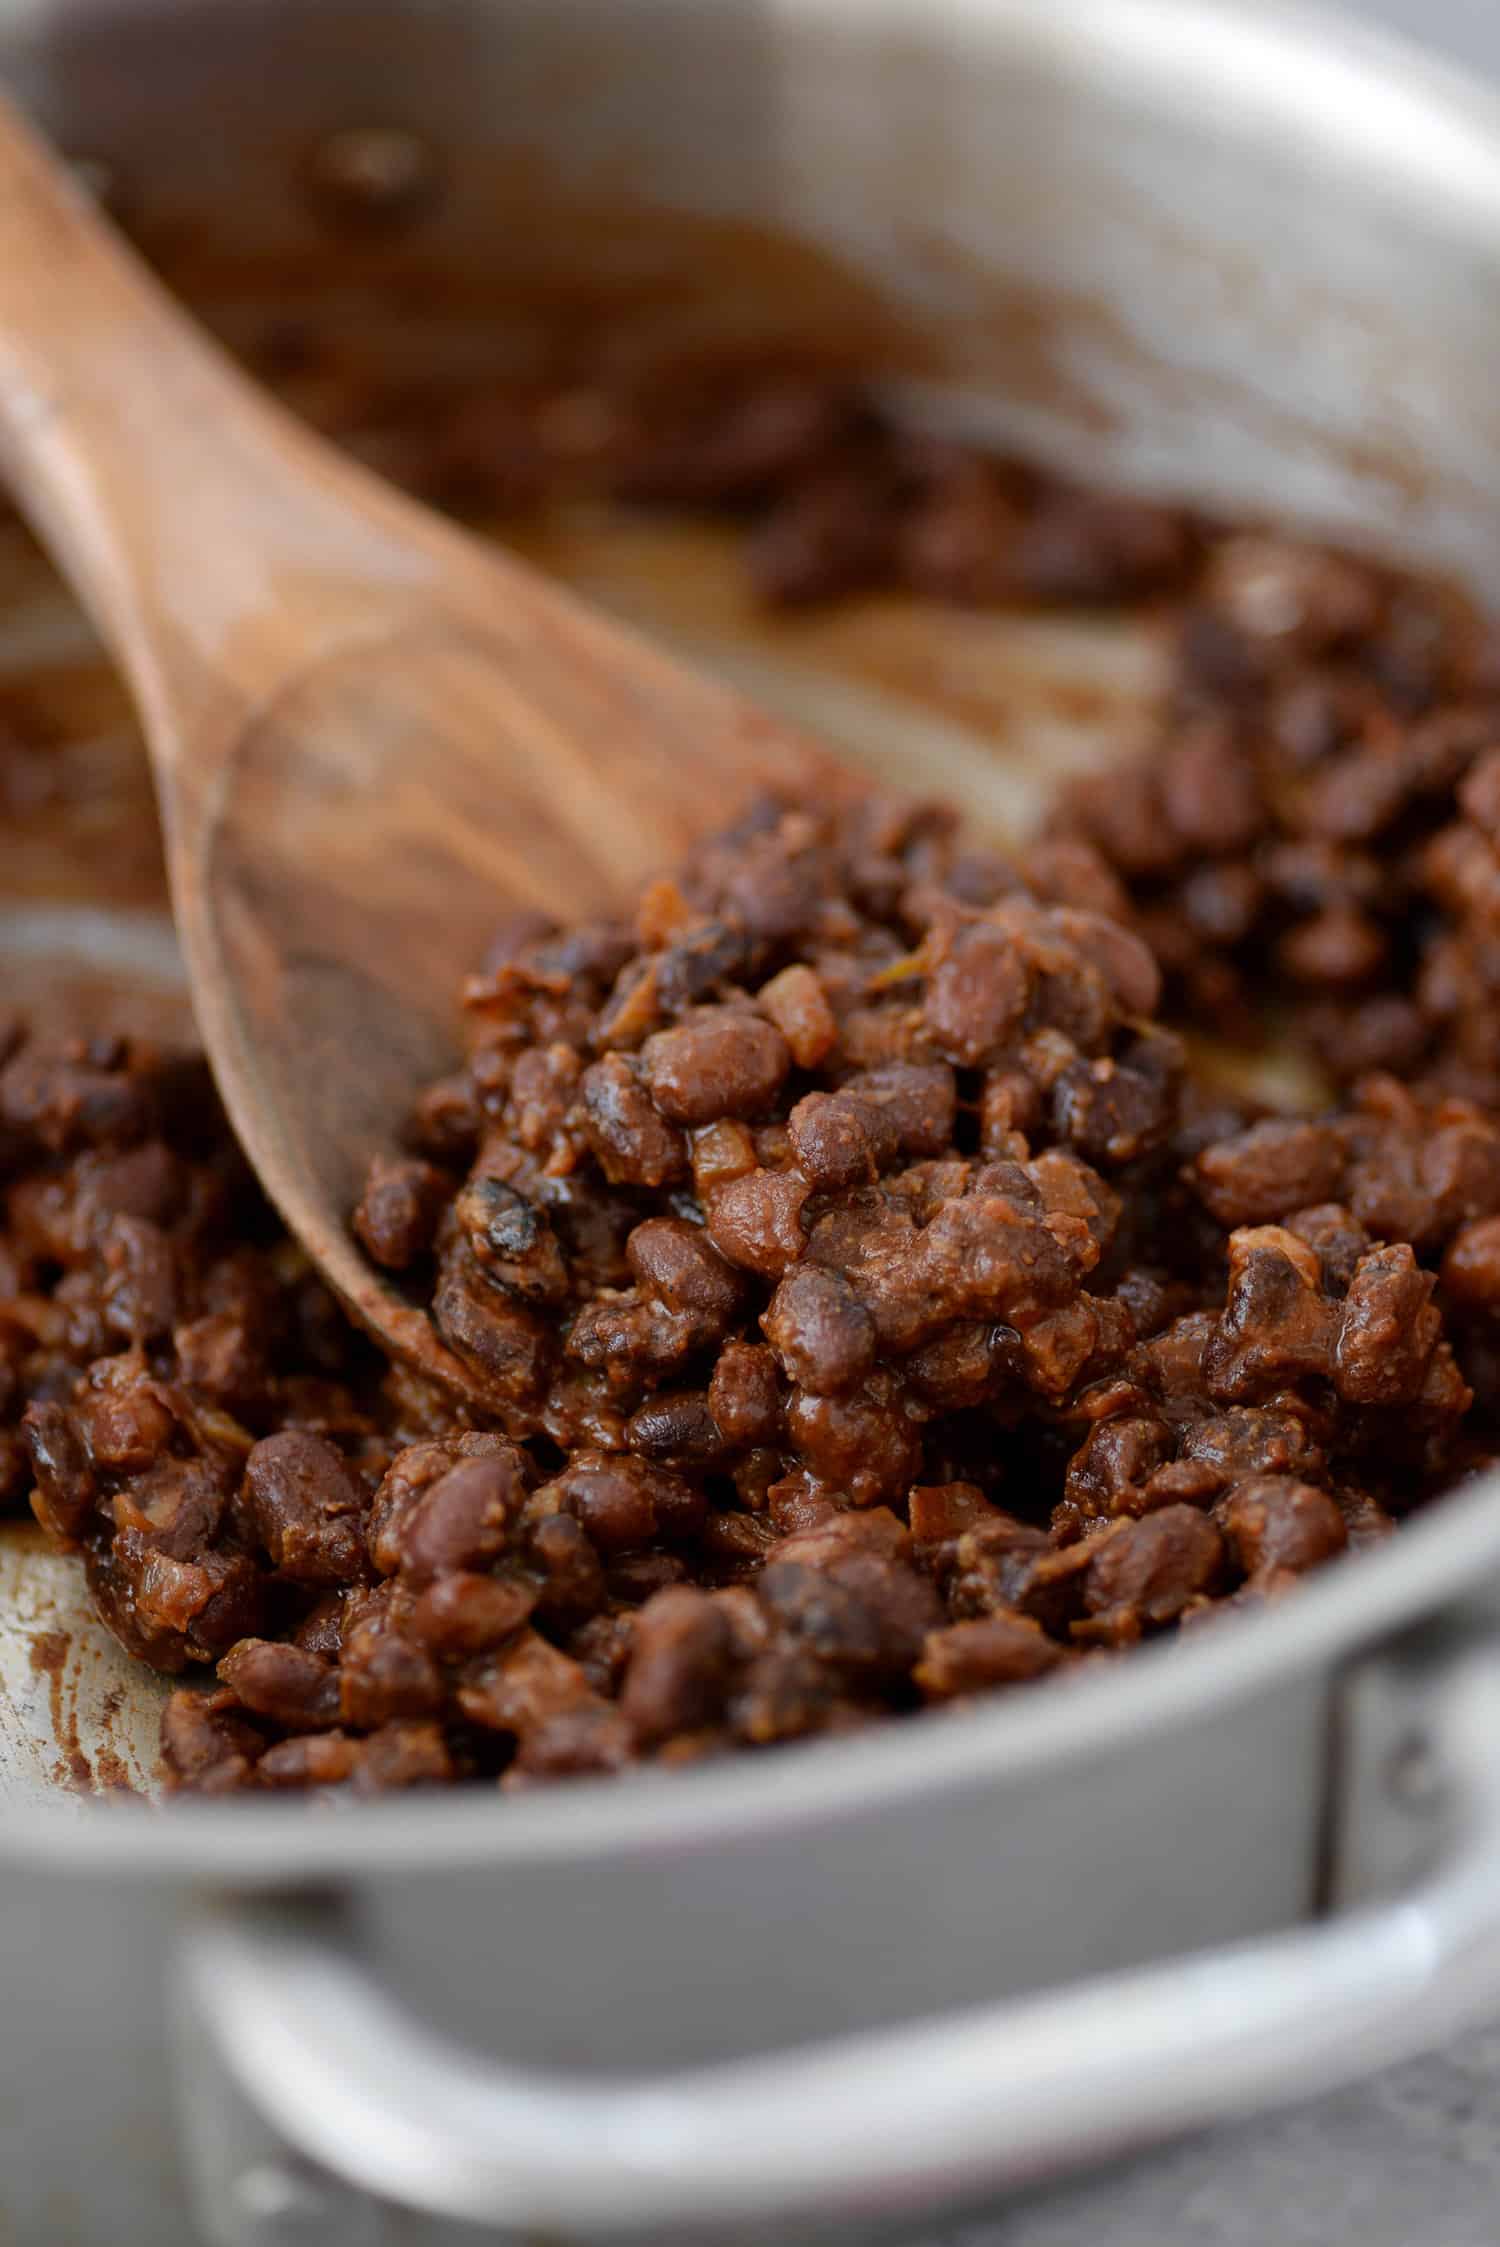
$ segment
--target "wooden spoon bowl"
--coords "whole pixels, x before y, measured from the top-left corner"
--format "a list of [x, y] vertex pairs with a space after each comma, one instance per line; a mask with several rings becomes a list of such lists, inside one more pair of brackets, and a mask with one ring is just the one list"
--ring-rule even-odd
[[454, 992], [499, 921], [520, 906], [571, 918], [607, 910], [756, 792], [814, 787], [852, 797], [861, 785], [831, 754], [496, 550], [477, 544], [324, 444], [263, 395], [174, 304], [12, 110], [0, 102], [0, 467], [123, 669], [144, 722], [165, 832], [173, 902], [202, 1038], [233, 1126], [268, 1193], [338, 1296], [387, 1349], [480, 1402], [478, 1385], [417, 1308], [362, 1257], [347, 1224], [370, 1154], [391, 1144], [418, 1090], [454, 1057]]

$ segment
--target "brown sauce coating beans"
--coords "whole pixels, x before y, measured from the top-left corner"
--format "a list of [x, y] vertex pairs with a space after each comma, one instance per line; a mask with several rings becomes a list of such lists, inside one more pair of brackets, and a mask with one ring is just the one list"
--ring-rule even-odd
[[[181, 1785], [370, 1786], [500, 1774], [511, 1787], [766, 1744], [1023, 1683], [1288, 1587], [1460, 1469], [1476, 1417], [1458, 1351], [1492, 1313], [1500, 1139], [1481, 1108], [1372, 1082], [1355, 1105], [1315, 1122], [1208, 1111], [1177, 1042], [1148, 1020], [1157, 980], [1139, 942], [1089, 907], [1029, 896], [1020, 870], [978, 877], [934, 808], [873, 801], [853, 815], [767, 804], [649, 894], [634, 921], [565, 938], [536, 926], [506, 936], [501, 1008], [490, 980], [470, 986], [468, 1087], [456, 1101], [487, 1116], [467, 1161], [380, 1157], [354, 1226], [418, 1290], [485, 1384], [491, 1432], [458, 1430], [437, 1398], [404, 1430], [375, 1366], [341, 1436], [287, 1426], [222, 1465], [182, 1535], [187, 1565], [243, 1565], [263, 1611], [313, 1629], [218, 1646], [195, 1615], [141, 1647], [166, 1667], [217, 1660], [212, 1709], [168, 1728]], [[147, 1370], [138, 1348], [90, 1375], [95, 1404], [33, 1409], [38, 1482], [63, 1534], [109, 1539], [110, 1568], [132, 1582], [118, 1524], [139, 1514], [160, 1543], [159, 1452], [184, 1453], [180, 1365]], [[1043, 878], [1086, 889], [1094, 865], [1074, 845], [1044, 846]]]
[[[467, 1054], [374, 1163], [351, 1224], [369, 1256], [411, 1290], [482, 1383], [484, 1409], [462, 1412], [351, 1333], [258, 1199], [198, 1063], [120, 1040], [0, 1033], [0, 1499], [82, 1557], [100, 1614], [135, 1656], [185, 1682], [166, 1706], [164, 1758], [177, 1788], [374, 1791], [475, 1780], [514, 1789], [764, 1746], [1052, 1678], [1143, 1640], [1275, 1599], [1489, 1457], [1500, 1407], [1500, 676], [1487, 635], [1420, 586], [1290, 541], [1207, 530], [1173, 510], [1093, 494], [883, 425], [827, 382], [763, 373], [654, 410], [632, 398], [591, 472], [636, 502], [729, 510], [763, 599], [802, 604], [881, 584], [960, 601], [1173, 602], [1174, 691], [1148, 754], [1063, 789], [1046, 831], [1014, 866], [965, 848], [942, 808], [879, 798], [837, 817], [815, 802], [761, 804], [648, 889], [632, 916], [563, 930], [514, 917], [466, 986]], [[1252, 1029], [1269, 1010], [1338, 1085], [1327, 1114], [1288, 1119], [1208, 1091], [1177, 1031]], [[490, 481], [519, 505], [545, 487], [549, 454], [518, 404], [408, 449], [415, 482]]]

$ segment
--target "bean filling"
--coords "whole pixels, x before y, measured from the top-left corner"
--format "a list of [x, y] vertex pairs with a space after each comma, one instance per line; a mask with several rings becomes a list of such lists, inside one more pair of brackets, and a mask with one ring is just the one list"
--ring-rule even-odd
[[[373, 1161], [351, 1225], [366, 1253], [425, 1306], [483, 1402], [462, 1407], [355, 1336], [258, 1196], [198, 1060], [117, 1038], [67, 1041], [17, 1022], [0, 1030], [0, 1499], [81, 1558], [99, 1614], [133, 1656], [182, 1682], [165, 1708], [165, 1766], [182, 1790], [372, 1790], [480, 1779], [506, 1787], [702, 1760], [1077, 1674], [1141, 1642], [1265, 1606], [1491, 1460], [1500, 1384], [1500, 671], [1485, 633], [1417, 586], [1323, 552], [1041, 482], [978, 455], [916, 442], [806, 383], [722, 400], [717, 416], [638, 436], [612, 481], [640, 501], [733, 509], [763, 598], [806, 603], [889, 582], [949, 600], [1154, 601], [1177, 645], [1173, 690], [1148, 753], [1060, 791], [1046, 830], [1012, 861], [973, 849], [943, 806], [873, 795], [853, 811], [800, 800], [757, 803], [614, 921], [507, 924], [462, 990], [463, 1058]], [[1199, 1028], [1304, 1048], [1329, 1080], [1321, 1113], [1288, 1116], [1225, 1090], [1194, 1038]]]

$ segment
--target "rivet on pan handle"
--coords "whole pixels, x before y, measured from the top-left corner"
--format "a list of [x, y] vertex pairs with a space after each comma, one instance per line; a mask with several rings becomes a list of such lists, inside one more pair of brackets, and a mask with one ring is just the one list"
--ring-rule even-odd
[[280, 1902], [218, 1905], [192, 1927], [183, 1958], [185, 2003], [195, 2031], [244, 2100], [295, 2152], [347, 2186], [430, 2215], [587, 2236], [701, 2234], [751, 2217], [769, 2226], [877, 2211], [888, 2218], [956, 2191], [1012, 2183], [1262, 2105], [1304, 2096], [1418, 2050], [1500, 1995], [1500, 1647], [1474, 1642], [1411, 1664], [1411, 1702], [1443, 1780], [1442, 1842], [1430, 1867], [1399, 1897], [1266, 1939], [777, 2056], [607, 2083], [496, 2063], [435, 2037], [382, 1988], [332, 1915]]

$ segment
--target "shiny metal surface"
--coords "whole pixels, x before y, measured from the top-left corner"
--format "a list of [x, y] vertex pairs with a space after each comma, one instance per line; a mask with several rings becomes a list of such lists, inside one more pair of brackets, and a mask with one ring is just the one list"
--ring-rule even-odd
[[[1500, 414], [1490, 377], [1500, 339], [1500, 112], [1491, 100], [1350, 33], [1305, 38], [1281, 9], [1148, 0], [767, 0], [767, 5], [414, 5], [355, 38], [346, 9], [125, 5], [11, 6], [7, 75], [140, 206], [205, 209], [297, 242], [307, 221], [287, 182], [308, 144], [363, 117], [409, 125], [443, 150], [451, 193], [431, 222], [496, 268], [605, 241], [579, 214], [605, 198], [626, 213], [608, 248], [623, 263], [653, 255], [648, 205], [795, 231], [855, 274], [882, 375], [917, 408], [1031, 445], [1077, 468], [1318, 525], [1485, 579], [1500, 515]], [[256, 1806], [158, 1816], [55, 1803], [13, 1764], [0, 1850], [7, 1886], [0, 1978], [23, 2034], [0, 2043], [0, 2140], [5, 2214], [21, 2240], [191, 2234], [170, 2168], [162, 1998], [174, 1925], [203, 1891], [332, 1889], [346, 1934], [392, 2006], [468, 2054], [476, 2098], [505, 2089], [500, 2067], [554, 2072], [544, 2119], [567, 2124], [556, 2072], [596, 2084], [760, 2056], [836, 2034], [962, 2038], [955, 2014], [1198, 1950], [1208, 1958], [1172, 1974], [1174, 2050], [1146, 2032], [1117, 2108], [1091, 2106], [1099, 2141], [1122, 2145], [1164, 2121], [1173, 2082], [1190, 2083], [1194, 2119], [1262, 2094], [1209, 2032], [1246, 1994], [1213, 1948], [1304, 1922], [1322, 1902], [1331, 1723], [1347, 1668], [1500, 1573], [1500, 1493], [1479, 1490], [1251, 1628], [1219, 1631], [1061, 1692], [734, 1769], [543, 1799], [373, 1806], [351, 1818]], [[1352, 1949], [1362, 1994], [1394, 2033], [1435, 2034], [1454, 2006], [1495, 1994], [1488, 1926], [1466, 1921], [1461, 1952], [1428, 1900]], [[941, 2161], [886, 2179], [895, 2214], [1065, 2159], [1058, 2133], [1003, 2143], [985, 2126], [982, 2095]], [[719, 258], [713, 228], [672, 238], [685, 293], [768, 318], [779, 269]], [[111, 2094], [126, 2118], [98, 2187], [76, 2172], [55, 2117]], [[694, 2240], [719, 2213], [683, 2136], [661, 2141], [656, 2182]], [[378, 2125], [352, 2076], [309, 2134], [325, 2156]], [[1369, 2065], [1376, 2044], [1350, 2021], [1324, 2071]], [[1189, 1988], [1211, 1997], [1197, 2066], [1180, 2039]], [[1405, 1971], [1441, 1979], [1443, 2002], [1417, 2015]], [[1329, 1972], [1350, 1946], [1336, 1922], [1307, 1954]], [[807, 282], [777, 319], [819, 319]], [[407, 2196], [442, 2201], [408, 2169]]]

